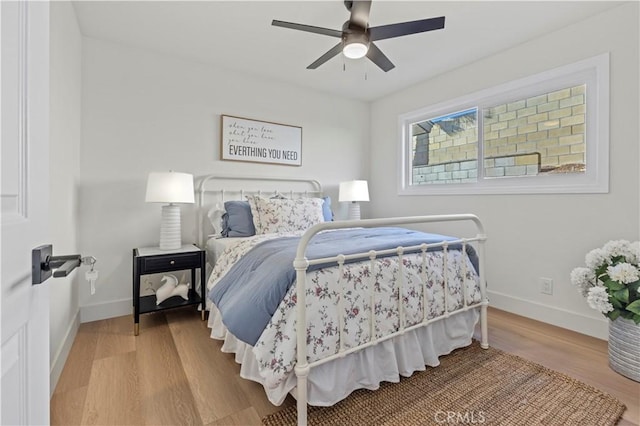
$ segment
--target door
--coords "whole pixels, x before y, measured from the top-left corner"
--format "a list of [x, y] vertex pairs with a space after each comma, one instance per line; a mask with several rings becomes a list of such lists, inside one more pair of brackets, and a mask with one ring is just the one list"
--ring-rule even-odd
[[10, 425], [49, 424], [49, 292], [50, 280], [37, 286], [31, 286], [31, 249], [46, 242], [48, 237], [49, 134], [49, 6], [47, 2], [22, 1], [0, 1], [0, 32], [1, 52], [0, 82], [1, 102], [0, 118], [1, 139], [1, 279], [0, 283], [1, 323], [1, 394], [0, 423]]

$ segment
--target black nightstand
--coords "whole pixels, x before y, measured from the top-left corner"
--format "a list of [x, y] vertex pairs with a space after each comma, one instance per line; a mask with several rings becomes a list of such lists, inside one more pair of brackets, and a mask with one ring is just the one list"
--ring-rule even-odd
[[[134, 316], [134, 335], [139, 335], [139, 318], [140, 314], [155, 312], [178, 307], [201, 304], [203, 321], [205, 317], [205, 296], [206, 252], [194, 245], [183, 245], [180, 249], [172, 250], [162, 250], [156, 247], [133, 248], [133, 294]], [[188, 300], [175, 296], [163, 301], [160, 305], [156, 305], [156, 295], [140, 296], [140, 276], [148, 274], [161, 273], [191, 269], [191, 287], [188, 294]], [[200, 270], [200, 296], [196, 291], [196, 269]]]

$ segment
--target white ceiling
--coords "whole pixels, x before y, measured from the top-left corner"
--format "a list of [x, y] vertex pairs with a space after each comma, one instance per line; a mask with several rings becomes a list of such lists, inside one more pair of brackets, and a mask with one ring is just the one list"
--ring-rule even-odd
[[385, 74], [367, 59], [351, 60], [337, 56], [315, 70], [306, 70], [308, 65], [336, 44], [337, 38], [270, 26], [274, 19], [330, 28], [339, 30], [350, 15], [341, 0], [326, 1], [157, 1], [75, 1], [74, 5], [82, 33], [89, 37], [108, 40], [219, 66], [259, 77], [278, 80], [347, 97], [370, 101], [434, 76], [551, 32], [617, 6], [619, 2], [574, 1], [560, 2], [543, 1], [521, 2], [507, 1], [485, 2], [373, 0], [369, 25], [376, 26], [446, 15], [446, 29], [375, 42], [397, 67]]

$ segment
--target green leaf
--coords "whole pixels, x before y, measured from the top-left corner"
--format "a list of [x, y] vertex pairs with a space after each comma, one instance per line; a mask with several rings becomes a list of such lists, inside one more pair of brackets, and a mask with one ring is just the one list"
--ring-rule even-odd
[[612, 265], [616, 265], [621, 262], [623, 262], [625, 261], [625, 257], [621, 255], [617, 256], [614, 256], [612, 259], [611, 263]]
[[609, 318], [613, 321], [614, 320], [620, 316], [620, 310], [616, 309], [614, 309], [614, 310], [606, 314], [608, 318]]
[[637, 315], [640, 315], [640, 299], [638, 300], [636, 300], [628, 305], [627, 304], [626, 310], [631, 312]]
[[633, 318], [633, 322], [634, 320], [635, 324], [639, 325], [640, 323], [640, 315], [634, 315]]
[[634, 282], [627, 284], [627, 285], [630, 290], [631, 293], [635, 293], [638, 294], [638, 290], [640, 289], [640, 280]]
[[627, 287], [623, 284], [616, 281], [613, 281], [609, 279], [605, 282], [605, 286], [611, 291], [615, 291], [623, 289]]
[[626, 319], [632, 319], [634, 317], [634, 313], [633, 312], [625, 311], [621, 311], [621, 316]]
[[623, 289], [619, 290], [613, 292], [612, 295], [614, 298], [624, 303], [628, 303], [629, 299], [629, 291], [628, 287]]
[[617, 299], [613, 297], [610, 297], [609, 300], [613, 305], [615, 307], [613, 308], [624, 309], [624, 307], [622, 303]]

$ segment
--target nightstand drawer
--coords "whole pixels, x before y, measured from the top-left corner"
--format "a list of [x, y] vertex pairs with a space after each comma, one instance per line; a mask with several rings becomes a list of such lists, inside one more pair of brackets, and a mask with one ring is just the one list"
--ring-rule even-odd
[[145, 257], [142, 263], [143, 273], [164, 272], [170, 270], [175, 270], [195, 268], [200, 268], [200, 255], [199, 251], [194, 253], [186, 254], [176, 254], [171, 256]]

